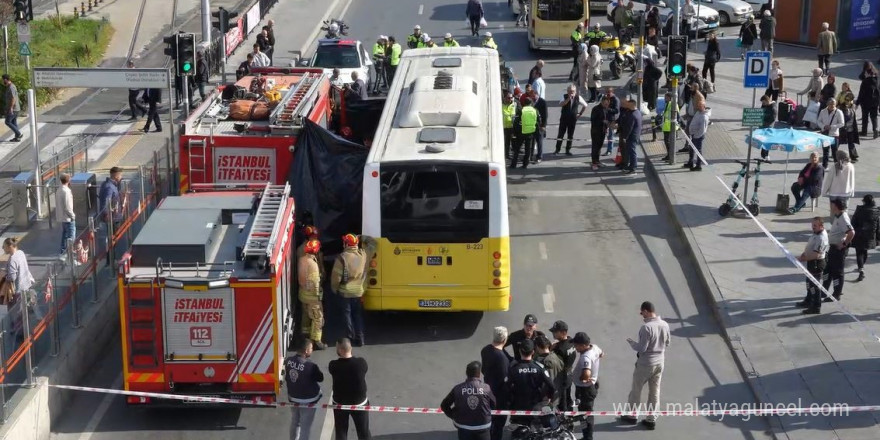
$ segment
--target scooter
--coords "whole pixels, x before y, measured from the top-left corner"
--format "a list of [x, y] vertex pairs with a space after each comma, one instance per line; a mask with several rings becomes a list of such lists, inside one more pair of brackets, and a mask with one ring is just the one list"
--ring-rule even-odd
[[[740, 183], [748, 171], [749, 162], [739, 160], [735, 161], [742, 166], [731, 188], [736, 197], [731, 195], [727, 199], [718, 209], [718, 213], [723, 217], [727, 217], [737, 206], [737, 199], [739, 196], [737, 192]], [[760, 186], [760, 171], [762, 163], [769, 163], [766, 159], [755, 158], [756, 165], [754, 175], [755, 182], [754, 189], [751, 199], [745, 206], [753, 216], [758, 216], [760, 213], [760, 207], [758, 195], [758, 190]]]
[[321, 29], [326, 32], [325, 37], [327, 39], [338, 39], [342, 36], [348, 36], [348, 25], [345, 24], [344, 21], [337, 19], [330, 19], [328, 20], [324, 20]]

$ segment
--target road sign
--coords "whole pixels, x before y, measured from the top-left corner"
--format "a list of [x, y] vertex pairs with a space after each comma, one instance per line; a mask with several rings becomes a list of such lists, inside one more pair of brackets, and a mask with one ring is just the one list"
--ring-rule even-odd
[[22, 56], [30, 56], [33, 54], [32, 53], [27, 42], [21, 42], [20, 44], [19, 51], [19, 55]]
[[34, 83], [36, 87], [79, 87], [92, 88], [96, 87], [107, 88], [168, 88], [168, 73], [167, 69], [150, 68], [34, 68]]
[[28, 22], [19, 22], [17, 25], [17, 35], [19, 43], [30, 43], [30, 28]]
[[763, 125], [764, 115], [764, 108], [744, 108], [742, 116], [742, 125], [745, 127], [759, 127]]
[[744, 88], [767, 88], [769, 85], [769, 80], [771, 53], [764, 51], [751, 51], [746, 53], [744, 69]]

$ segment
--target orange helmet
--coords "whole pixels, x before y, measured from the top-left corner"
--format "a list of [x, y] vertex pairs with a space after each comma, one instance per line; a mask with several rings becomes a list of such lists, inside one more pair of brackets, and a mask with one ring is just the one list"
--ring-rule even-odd
[[310, 225], [303, 227], [303, 234], [307, 237], [311, 239], [312, 238], [317, 238], [319, 232], [317, 228], [317, 227]]
[[359, 240], [357, 236], [353, 234], [349, 233], [350, 234], [345, 234], [342, 238], [343, 243], [347, 247], [354, 247], [358, 246]]
[[320, 251], [321, 245], [319, 241], [314, 239], [310, 239], [312, 240], [307, 241], [304, 249], [305, 253], [314, 255], [318, 253]]

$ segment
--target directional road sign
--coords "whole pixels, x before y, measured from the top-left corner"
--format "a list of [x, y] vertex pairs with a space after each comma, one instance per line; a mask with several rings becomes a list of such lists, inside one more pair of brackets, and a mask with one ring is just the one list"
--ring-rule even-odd
[[19, 55], [22, 56], [30, 56], [33, 54], [32, 53], [27, 42], [21, 42], [20, 44], [19, 51]]
[[763, 125], [764, 113], [764, 108], [744, 108], [742, 116], [742, 125], [746, 127], [759, 127]]
[[744, 88], [767, 88], [769, 85], [769, 80], [771, 53], [766, 51], [751, 51], [746, 53], [744, 69]]
[[169, 70], [156, 68], [39, 68], [34, 68], [34, 83], [36, 87], [85, 87], [124, 88], [136, 89], [145, 88], [163, 88], [168, 87]]

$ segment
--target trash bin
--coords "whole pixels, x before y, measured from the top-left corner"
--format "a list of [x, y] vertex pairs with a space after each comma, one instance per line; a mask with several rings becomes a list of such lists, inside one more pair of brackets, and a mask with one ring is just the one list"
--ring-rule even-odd
[[81, 172], [72, 176], [69, 184], [73, 197], [73, 207], [75, 215], [77, 228], [82, 229], [88, 227], [88, 217], [97, 211], [98, 189], [96, 182], [96, 174], [88, 172]]
[[31, 220], [31, 211], [35, 212], [37, 201], [35, 188], [31, 186], [35, 184], [35, 174], [32, 172], [21, 172], [12, 180], [12, 190], [11, 199], [13, 207], [13, 224], [17, 227], [29, 227]]

